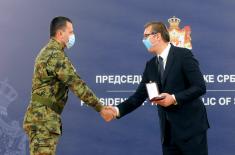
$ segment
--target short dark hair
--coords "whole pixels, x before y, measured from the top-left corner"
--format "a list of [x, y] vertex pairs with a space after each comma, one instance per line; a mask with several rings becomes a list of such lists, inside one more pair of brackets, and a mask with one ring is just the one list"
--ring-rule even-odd
[[168, 31], [166, 27], [162, 22], [152, 21], [147, 23], [146, 23], [144, 27], [145, 29], [150, 26], [151, 26], [152, 32], [155, 33], [160, 33], [162, 37], [165, 42], [169, 42], [170, 40], [170, 36]]
[[72, 23], [72, 22], [69, 18], [61, 16], [57, 16], [59, 17], [55, 17], [51, 22], [50, 27], [50, 36], [53, 37], [54, 37], [57, 31], [57, 30], [62, 29], [66, 27], [66, 22], [68, 22]]

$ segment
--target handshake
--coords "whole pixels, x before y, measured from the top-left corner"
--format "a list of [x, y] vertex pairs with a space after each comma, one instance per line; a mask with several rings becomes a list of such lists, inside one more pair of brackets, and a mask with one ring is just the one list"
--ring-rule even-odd
[[100, 114], [105, 121], [108, 122], [109, 122], [114, 119], [118, 116], [118, 109], [114, 108], [116, 107], [110, 106], [105, 106], [100, 112]]

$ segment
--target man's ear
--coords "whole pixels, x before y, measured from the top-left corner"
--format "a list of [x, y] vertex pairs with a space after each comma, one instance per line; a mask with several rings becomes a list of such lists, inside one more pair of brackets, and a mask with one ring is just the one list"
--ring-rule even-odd
[[161, 34], [159, 33], [158, 32], [155, 36], [157, 39], [158, 41], [161, 37], [162, 38]]
[[62, 31], [60, 30], [59, 29], [56, 33], [56, 38], [60, 38], [61, 40], [62, 35]]
[[62, 36], [62, 31], [60, 30], [58, 30], [58, 36]]

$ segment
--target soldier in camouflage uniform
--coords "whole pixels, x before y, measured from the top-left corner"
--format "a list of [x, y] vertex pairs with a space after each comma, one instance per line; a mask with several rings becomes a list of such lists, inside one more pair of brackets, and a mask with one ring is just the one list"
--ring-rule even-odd
[[[34, 73], [32, 83], [32, 89], [31, 100], [26, 112], [24, 119], [23, 127], [29, 138], [30, 148], [30, 155], [55, 155], [56, 149], [56, 145], [61, 134], [61, 120], [60, 115], [66, 103], [69, 89], [77, 96], [87, 104], [92, 107], [98, 112], [102, 113], [105, 109], [91, 90], [87, 86], [81, 78], [77, 75], [75, 70], [64, 51], [65, 47], [69, 48], [75, 43], [75, 39], [71, 20], [65, 17], [57, 17], [52, 20], [50, 28], [51, 34], [51, 38], [49, 42], [40, 52], [35, 61]], [[114, 117], [106, 113], [108, 117]]]

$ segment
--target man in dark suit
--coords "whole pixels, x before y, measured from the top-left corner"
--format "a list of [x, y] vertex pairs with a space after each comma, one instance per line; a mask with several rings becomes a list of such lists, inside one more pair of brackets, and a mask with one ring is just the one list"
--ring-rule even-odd
[[[164, 155], [208, 155], [207, 140], [207, 130], [209, 127], [206, 110], [201, 98], [199, 97], [206, 93], [206, 88], [204, 80], [197, 61], [192, 54], [190, 50], [183, 48], [176, 47], [169, 43], [170, 39], [169, 34], [164, 24], [160, 22], [150, 22], [145, 25], [143, 44], [144, 43], [149, 52], [155, 55], [152, 59], [147, 62], [143, 75], [142, 80], [137, 89], [136, 92], [125, 101], [117, 106], [112, 108], [116, 117], [120, 118], [136, 109], [145, 101], [148, 96], [146, 88], [146, 83], [153, 82], [157, 82], [161, 96], [165, 96], [163, 100], [152, 101], [157, 105], [160, 122], [162, 149]], [[107, 117], [106, 121], [110, 121], [112, 119]]]

